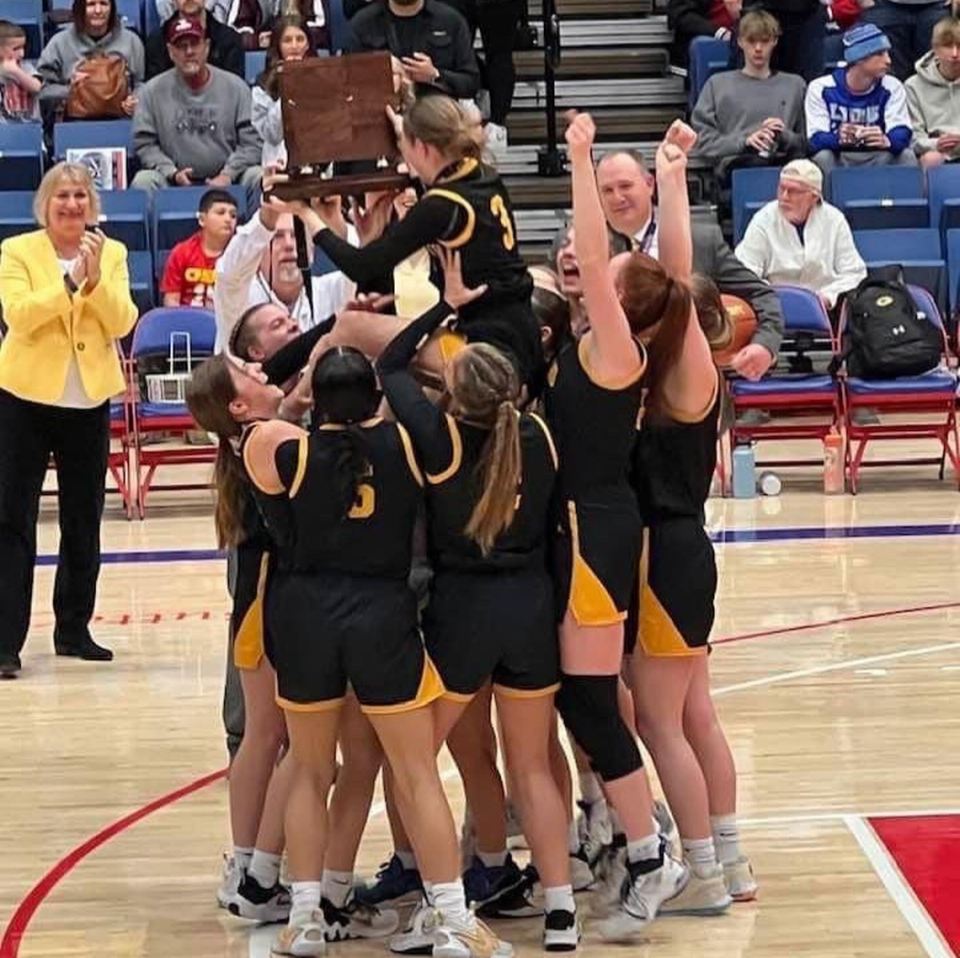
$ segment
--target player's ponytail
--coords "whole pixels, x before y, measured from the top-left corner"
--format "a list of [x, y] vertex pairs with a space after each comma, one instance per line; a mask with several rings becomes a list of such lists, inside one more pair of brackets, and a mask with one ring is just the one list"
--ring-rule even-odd
[[408, 139], [417, 140], [433, 146], [452, 161], [463, 158], [480, 159], [482, 150], [481, 142], [471, 125], [465, 112], [454, 99], [439, 93], [429, 93], [418, 97], [406, 106], [403, 113], [403, 123], [404, 133]]
[[358, 502], [360, 486], [368, 470], [368, 459], [365, 440], [362, 430], [356, 426], [349, 426], [337, 435], [339, 443], [334, 462], [337, 480], [338, 501], [341, 516], [346, 518]]
[[218, 436], [219, 446], [214, 468], [213, 482], [216, 493], [215, 522], [218, 544], [222, 548], [237, 546], [242, 539], [244, 532], [244, 513], [248, 500], [249, 486], [235, 446], [242, 433], [242, 425], [233, 418], [228, 406], [238, 396], [229, 369], [229, 362], [222, 353], [206, 360], [194, 369], [186, 388], [185, 400], [190, 413], [201, 428]]
[[484, 555], [489, 554], [498, 536], [510, 526], [514, 518], [522, 469], [519, 418], [515, 404], [520, 392], [519, 377], [512, 363], [497, 349], [487, 344], [475, 344], [466, 348], [455, 358], [451, 387], [451, 394], [458, 417], [490, 429], [478, 466], [482, 481], [482, 491], [464, 531], [467, 536], [475, 541]]

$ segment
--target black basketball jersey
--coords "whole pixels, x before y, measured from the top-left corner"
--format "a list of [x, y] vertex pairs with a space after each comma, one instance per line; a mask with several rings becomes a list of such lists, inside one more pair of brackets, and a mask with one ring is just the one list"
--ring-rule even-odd
[[626, 486], [642, 397], [642, 372], [632, 381], [613, 388], [602, 387], [591, 376], [585, 341], [564, 346], [549, 369], [544, 400], [547, 418], [555, 439], [560, 459], [558, 486], [563, 500], [575, 500], [585, 495], [589, 497], [599, 490]]
[[703, 507], [708, 497], [717, 459], [717, 435], [722, 396], [719, 387], [713, 402], [705, 416], [697, 421], [684, 421], [664, 415], [648, 415], [644, 417], [633, 453], [633, 483], [644, 519], [650, 521], [689, 516], [701, 520]]
[[526, 414], [519, 417], [522, 466], [521, 482], [517, 490], [518, 503], [512, 524], [497, 539], [490, 553], [484, 557], [478, 545], [463, 532], [482, 493], [483, 476], [480, 465], [483, 449], [490, 433], [486, 429], [446, 417], [453, 453], [449, 468], [436, 475], [427, 474], [428, 535], [431, 558], [436, 571], [444, 568], [474, 571], [521, 569], [544, 561], [548, 519], [557, 468], [556, 452], [546, 423], [536, 415]]
[[[342, 429], [324, 426], [307, 436], [283, 442], [277, 449], [274, 462], [286, 491], [282, 497], [272, 497], [265, 512], [268, 528], [278, 527], [277, 555], [279, 568], [300, 572], [327, 572], [406, 579], [411, 565], [412, 535], [421, 496], [422, 476], [413, 454], [409, 438], [401, 426], [377, 418], [360, 425], [367, 461], [366, 474], [358, 488], [356, 501], [346, 516], [341, 509], [337, 463], [343, 452]], [[285, 515], [271, 518], [271, 514], [282, 511]]]
[[[445, 198], [459, 208], [453, 218], [447, 235], [441, 238], [442, 245], [460, 252], [463, 277], [467, 287], [476, 287], [484, 283], [488, 284], [488, 292], [476, 302], [466, 305], [460, 312], [461, 320], [467, 322], [474, 316], [489, 311], [490, 307], [513, 302], [529, 305], [533, 287], [533, 281], [519, 252], [515, 222], [507, 190], [496, 170], [485, 166], [474, 159], [465, 159], [444, 174], [425, 192], [424, 199], [433, 196]], [[437, 285], [443, 289], [442, 274]]]
[[286, 492], [268, 493], [261, 489], [253, 479], [246, 464], [246, 445], [260, 424], [260, 421], [246, 424], [243, 428], [238, 448], [238, 454], [248, 481], [249, 497], [245, 503], [243, 511], [244, 542], [252, 544], [257, 541], [262, 543], [265, 551], [276, 548], [289, 538], [291, 518], [289, 512]]

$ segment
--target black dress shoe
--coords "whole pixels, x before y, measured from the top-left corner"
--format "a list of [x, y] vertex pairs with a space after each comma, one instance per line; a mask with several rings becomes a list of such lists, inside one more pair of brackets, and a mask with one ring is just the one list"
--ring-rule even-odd
[[109, 649], [99, 645], [87, 636], [78, 641], [59, 640], [55, 638], [54, 645], [57, 656], [74, 657], [90, 661], [111, 661], [114, 653]]
[[14, 679], [21, 670], [21, 662], [18, 654], [12, 653], [0, 653], [0, 678]]

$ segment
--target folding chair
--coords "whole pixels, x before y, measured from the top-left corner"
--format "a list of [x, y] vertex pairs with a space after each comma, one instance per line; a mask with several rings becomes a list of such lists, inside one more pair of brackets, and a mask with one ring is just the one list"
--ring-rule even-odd
[[131, 485], [132, 474], [131, 465], [131, 454], [133, 442], [132, 421], [133, 395], [133, 384], [132, 365], [125, 355], [122, 347], [118, 347], [124, 378], [124, 389], [121, 395], [110, 400], [110, 439], [111, 443], [107, 463], [108, 471], [116, 484], [128, 520], [133, 518], [136, 491]]
[[[957, 375], [942, 362], [941, 366], [922, 375], [882, 380], [870, 380], [843, 375], [842, 382], [844, 420], [847, 438], [846, 449], [846, 467], [852, 493], [857, 494], [860, 469], [869, 467], [933, 464], [939, 465], [941, 480], [944, 475], [946, 459], [949, 459], [960, 489], [960, 445], [956, 417]], [[913, 440], [920, 438], [934, 438], [941, 444], [940, 457], [915, 457], [864, 461], [867, 446], [874, 440]], [[920, 313], [943, 332], [943, 357], [947, 355], [947, 343], [942, 319], [933, 297], [927, 290], [911, 285], [910, 290]], [[897, 422], [857, 423], [854, 413], [867, 408], [882, 416], [898, 416]], [[844, 307], [840, 321], [841, 336], [846, 327], [847, 311]]]
[[[186, 434], [198, 428], [183, 401], [162, 402], [152, 401], [141, 392], [132, 407], [134, 473], [137, 481], [137, 506], [140, 519], [145, 516], [147, 498], [151, 489], [178, 490], [207, 488], [208, 483], [153, 485], [154, 476], [159, 466], [186, 465], [214, 462], [217, 450], [215, 446], [184, 446]], [[135, 372], [141, 373], [140, 365], [146, 357], [166, 357], [173, 355], [182, 373], [189, 359], [195, 362], [213, 354], [216, 331], [213, 315], [207, 311], [188, 308], [159, 308], [150, 311], [140, 318], [134, 333], [131, 354]], [[144, 438], [161, 433], [173, 434], [180, 441], [174, 446], [145, 442]]]
[[[0, 191], [25, 190], [34, 190], [38, 187], [43, 174], [43, 138], [41, 123], [0, 123]], [[6, 202], [5, 195], [2, 203]]]
[[831, 173], [828, 184], [830, 202], [843, 211], [853, 230], [924, 228], [931, 226], [929, 206], [923, 192], [923, 177], [919, 167], [863, 167], [859, 168], [837, 168]]

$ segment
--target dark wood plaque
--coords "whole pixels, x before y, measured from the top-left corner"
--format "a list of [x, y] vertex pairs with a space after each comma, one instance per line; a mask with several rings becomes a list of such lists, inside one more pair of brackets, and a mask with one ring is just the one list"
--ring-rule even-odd
[[[394, 90], [390, 53], [375, 52], [312, 59], [283, 64], [280, 73], [280, 98], [290, 182], [275, 186], [275, 193], [282, 199], [297, 199], [341, 193], [345, 195], [391, 189], [401, 189], [409, 183], [409, 177], [397, 172], [398, 153], [395, 136], [385, 109], [388, 104], [399, 110], [399, 97]], [[329, 164], [338, 161], [373, 161], [379, 164], [375, 171], [335, 177], [324, 174]]]

